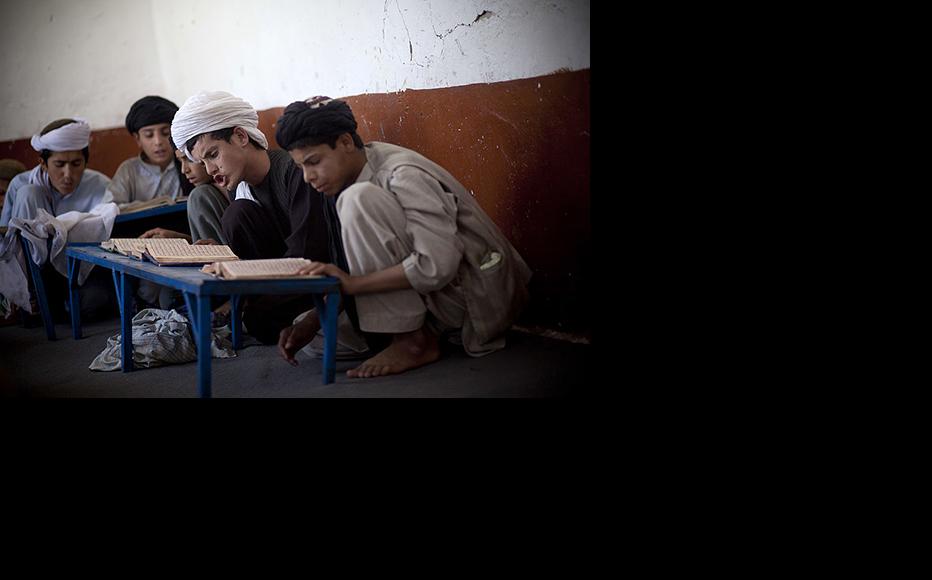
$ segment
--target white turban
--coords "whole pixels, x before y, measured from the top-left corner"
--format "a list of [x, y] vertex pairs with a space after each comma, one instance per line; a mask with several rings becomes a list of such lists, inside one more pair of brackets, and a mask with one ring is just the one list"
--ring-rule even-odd
[[193, 137], [218, 130], [235, 127], [242, 127], [251, 138], [260, 144], [263, 148], [268, 149], [268, 142], [265, 136], [258, 128], [258, 115], [255, 109], [247, 102], [226, 92], [220, 91], [202, 92], [189, 97], [175, 114], [171, 126], [171, 134], [176, 147], [182, 151], [190, 160], [194, 161], [190, 151], [186, 147], [186, 142]]
[[36, 151], [40, 152], [44, 149], [56, 152], [81, 150], [88, 146], [91, 129], [87, 121], [81, 118], [74, 118], [75, 122], [63, 126], [48, 132], [44, 135], [36, 134], [32, 136], [31, 145]]

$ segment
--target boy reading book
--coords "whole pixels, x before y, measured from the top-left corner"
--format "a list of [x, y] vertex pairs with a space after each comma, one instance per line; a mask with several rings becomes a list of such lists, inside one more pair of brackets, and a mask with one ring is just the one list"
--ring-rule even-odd
[[178, 170], [175, 166], [174, 148], [170, 142], [170, 125], [173, 117], [178, 108], [173, 102], [158, 96], [146, 96], [133, 104], [126, 116], [125, 123], [126, 129], [134, 138], [140, 150], [139, 155], [126, 160], [119, 166], [110, 183], [108, 189], [113, 199], [122, 209], [132, 202], [143, 202], [155, 199], [175, 199], [181, 192], [181, 184]]

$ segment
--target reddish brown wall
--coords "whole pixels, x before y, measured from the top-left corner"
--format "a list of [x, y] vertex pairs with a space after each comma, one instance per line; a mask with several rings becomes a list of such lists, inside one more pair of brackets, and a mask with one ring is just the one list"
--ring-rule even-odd
[[[365, 140], [387, 141], [414, 149], [448, 169], [467, 187], [524, 257], [535, 273], [532, 283], [532, 303], [522, 323], [587, 334], [591, 329], [588, 304], [592, 301], [589, 273], [591, 235], [590, 214], [590, 70], [586, 70], [497, 83], [346, 97], [358, 120], [360, 136]], [[112, 175], [121, 161], [137, 153], [135, 143], [123, 128], [97, 131], [92, 135], [90, 167]], [[0, 144], [0, 156], [19, 158], [31, 168], [38, 160], [27, 139]], [[285, 105], [260, 112], [260, 127], [274, 144], [274, 123]]]

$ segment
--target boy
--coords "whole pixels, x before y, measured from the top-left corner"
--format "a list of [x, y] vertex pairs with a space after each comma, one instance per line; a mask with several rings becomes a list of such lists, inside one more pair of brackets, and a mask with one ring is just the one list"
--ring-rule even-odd
[[[40, 164], [28, 172], [19, 174], [11, 181], [0, 217], [0, 225], [7, 226], [12, 218], [35, 219], [40, 208], [57, 217], [71, 211], [88, 212], [99, 204], [110, 201], [107, 191], [110, 180], [106, 175], [88, 168], [90, 127], [86, 121], [80, 118], [57, 119], [31, 138], [31, 146], [40, 154]], [[92, 319], [109, 313], [107, 277], [100, 269], [93, 271], [84, 286], [82, 294], [82, 316]], [[42, 270], [46, 281], [46, 290], [53, 316], [61, 321], [65, 315], [63, 306], [67, 288], [67, 280], [52, 274], [53, 270], [48, 267]]]
[[19, 174], [11, 180], [0, 216], [0, 226], [8, 226], [11, 218], [35, 219], [40, 207], [56, 217], [70, 211], [88, 212], [96, 205], [109, 200], [105, 198], [110, 179], [105, 174], [86, 168], [89, 157], [89, 141], [91, 130], [87, 122], [79, 118], [57, 119], [31, 138], [31, 145], [40, 155], [40, 164], [28, 172]]
[[191, 242], [217, 243], [228, 244], [221, 230], [222, 215], [230, 204], [229, 194], [212, 185], [213, 181], [202, 164], [191, 161], [177, 148], [174, 153], [181, 167], [181, 172], [192, 187], [188, 201], [188, 223], [191, 235], [163, 228], [153, 228], [142, 234], [140, 238], [183, 238]]
[[[187, 99], [175, 115], [171, 125], [173, 142], [192, 161], [202, 163], [216, 186], [235, 198], [222, 214], [221, 231], [227, 243], [241, 259], [304, 257], [317, 261], [331, 261], [331, 240], [328, 235], [327, 221], [331, 216], [326, 215], [322, 195], [304, 182], [299, 169], [295, 167], [287, 153], [280, 150], [269, 151], [267, 138], [258, 128], [258, 113], [249, 103], [226, 92], [201, 92]], [[265, 344], [276, 344], [281, 329], [289, 326], [297, 315], [313, 307], [312, 296], [257, 296], [248, 299], [243, 318], [249, 333]]]
[[173, 102], [158, 96], [146, 96], [134, 103], [125, 118], [125, 126], [140, 149], [140, 154], [123, 162], [116, 171], [108, 189], [115, 203], [122, 207], [133, 201], [147, 201], [160, 196], [175, 198], [181, 193], [181, 186], [178, 173], [174, 165], [174, 148], [170, 143], [170, 125], [173, 117], [178, 108]]
[[[505, 347], [504, 334], [525, 304], [530, 271], [525, 262], [465, 188], [446, 170], [413, 150], [377, 141], [364, 145], [356, 131], [357, 123], [347, 103], [322, 96], [290, 104], [277, 123], [276, 139], [302, 170], [306, 182], [336, 201], [348, 269], [332, 264], [314, 264], [304, 273], [332, 275], [340, 279], [343, 293], [354, 297], [361, 331], [391, 335], [391, 345], [346, 374], [350, 377], [370, 377], [397, 373], [433, 362], [440, 357], [438, 338], [443, 333], [456, 330], [468, 355], [481, 356]], [[290, 364], [297, 364], [293, 354], [311, 339], [319, 326], [317, 318], [310, 316], [280, 333], [279, 351]]]

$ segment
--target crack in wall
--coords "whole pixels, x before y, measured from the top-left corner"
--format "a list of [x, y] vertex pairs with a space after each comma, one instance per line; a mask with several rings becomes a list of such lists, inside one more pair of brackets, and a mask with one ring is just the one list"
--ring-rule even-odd
[[[431, 25], [434, 35], [443, 42], [440, 55], [442, 57], [445, 50], [445, 38], [461, 27], [470, 27], [474, 24], [482, 20], [486, 20], [497, 15], [489, 10], [483, 10], [471, 22], [458, 24], [442, 33], [438, 33], [432, 21]], [[431, 58], [427, 56], [428, 62], [423, 64], [416, 61], [413, 54], [413, 42], [403, 13], [400, 7], [399, 0], [395, 0], [395, 6], [404, 27], [408, 43], [409, 57], [407, 64], [412, 64], [424, 68], [430, 67]], [[389, 16], [389, 0], [385, 0], [383, 4], [382, 33], [383, 46], [386, 42], [386, 27]], [[457, 47], [462, 55], [466, 56], [461, 44], [456, 40]], [[432, 7], [428, 2], [428, 8], [431, 20], [433, 20]]]
[[464, 26], [469, 27], [483, 19], [489, 18], [495, 15], [495, 13], [488, 10], [483, 10], [472, 22], [468, 23], [464, 23], [458, 24], [452, 28], [448, 29], [445, 33], [441, 34], [437, 34], [435, 28], [434, 32], [436, 36], [442, 40], [458, 28]]
[[406, 34], [408, 39], [409, 51], [409, 57], [411, 62], [414, 63], [413, 52], [413, 45], [411, 40], [410, 33], [405, 20], [402, 12], [399, 5], [398, 0], [396, 0], [395, 3], [400, 17], [405, 28]]

